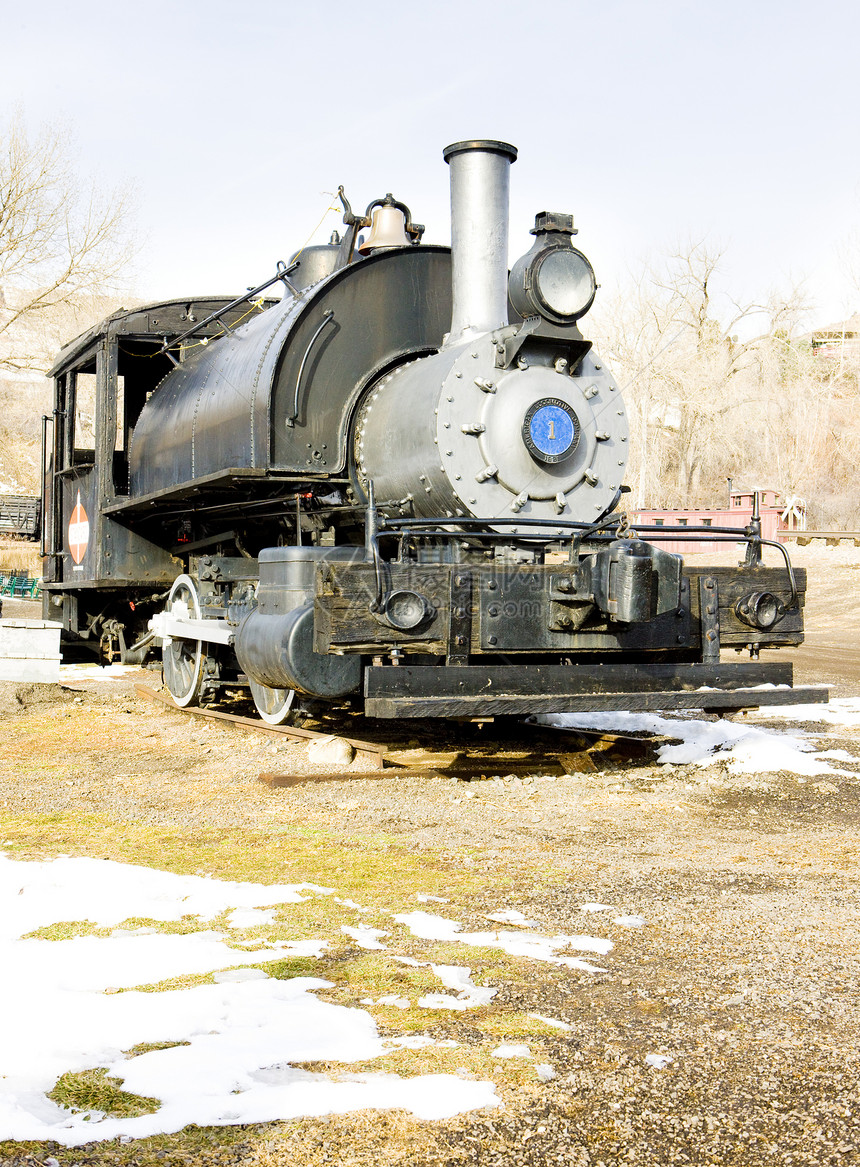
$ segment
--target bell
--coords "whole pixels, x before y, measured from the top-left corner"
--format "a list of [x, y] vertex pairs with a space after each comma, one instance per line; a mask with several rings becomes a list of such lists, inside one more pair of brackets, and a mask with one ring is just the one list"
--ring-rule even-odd
[[381, 205], [375, 208], [372, 213], [370, 235], [360, 244], [359, 251], [364, 255], [376, 250], [411, 245], [405, 230], [405, 216], [397, 207]]

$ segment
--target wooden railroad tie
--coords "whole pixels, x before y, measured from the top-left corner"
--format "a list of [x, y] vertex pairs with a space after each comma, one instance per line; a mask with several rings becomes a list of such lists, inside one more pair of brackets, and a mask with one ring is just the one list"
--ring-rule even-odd
[[[553, 776], [594, 773], [602, 767], [598, 764], [604, 756], [613, 762], [647, 758], [653, 754], [656, 739], [615, 734], [558, 728], [523, 723], [523, 737], [532, 739], [530, 748], [514, 749], [509, 753], [467, 753], [463, 750], [438, 750], [415, 748], [391, 749], [383, 743], [343, 737], [368, 768], [360, 770], [343, 769], [300, 773], [261, 772], [259, 779], [272, 787], [288, 787], [310, 783], [391, 778], [430, 778], [446, 777], [469, 781], [498, 776], [524, 777], [535, 773]], [[178, 713], [187, 713], [258, 732], [306, 741], [319, 740], [332, 734], [288, 725], [273, 726], [255, 718], [195, 707], [178, 708], [169, 695], [139, 684], [134, 689], [140, 697], [157, 702]]]

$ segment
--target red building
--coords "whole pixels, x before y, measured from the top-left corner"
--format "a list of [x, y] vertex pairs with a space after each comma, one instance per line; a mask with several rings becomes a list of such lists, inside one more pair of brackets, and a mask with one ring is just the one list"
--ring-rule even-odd
[[[754, 494], [758, 494], [763, 539], [779, 541], [782, 532], [805, 529], [805, 503], [796, 497], [783, 501], [775, 490], [763, 489], [757, 491], [729, 490], [729, 506], [721, 508], [697, 509], [641, 509], [630, 513], [631, 526], [652, 525], [678, 528], [679, 536], [684, 527], [730, 527], [742, 529], [751, 521], [754, 507]], [[729, 549], [733, 543], [717, 539], [696, 541], [679, 538], [653, 541], [663, 549], [678, 554], [704, 553], [712, 554]]]
[[822, 361], [829, 360], [843, 360], [860, 356], [860, 312], [845, 321], [832, 324], [816, 330], [808, 334], [813, 356]]

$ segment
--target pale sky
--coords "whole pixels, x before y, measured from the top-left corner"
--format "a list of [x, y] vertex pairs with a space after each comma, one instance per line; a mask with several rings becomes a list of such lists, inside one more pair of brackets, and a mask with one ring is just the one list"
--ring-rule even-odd
[[[840, 251], [860, 236], [860, 152], [858, 142], [860, 7], [845, 0], [688, 3], [682, 0], [514, 3], [509, 0], [381, 4], [156, 0], [139, 4], [2, 0], [0, 99], [4, 116], [19, 105], [32, 129], [62, 121], [82, 175], [107, 186], [126, 184], [133, 189], [141, 248], [130, 288], [144, 298], [239, 292], [262, 281], [313, 233], [340, 182], [356, 208], [391, 190], [427, 226], [426, 241], [449, 242], [448, 175], [441, 149], [455, 140], [487, 136], [512, 142], [520, 151], [512, 171], [511, 262], [532, 244], [528, 231], [540, 209], [574, 212], [580, 231], [576, 244], [591, 258], [604, 294], [616, 289], [643, 255], [692, 236], [726, 247], [724, 285], [739, 298], [756, 298], [801, 277], [815, 306], [809, 322], [830, 322], [860, 308], [840, 265]], [[324, 242], [340, 217], [331, 213], [314, 237]]]

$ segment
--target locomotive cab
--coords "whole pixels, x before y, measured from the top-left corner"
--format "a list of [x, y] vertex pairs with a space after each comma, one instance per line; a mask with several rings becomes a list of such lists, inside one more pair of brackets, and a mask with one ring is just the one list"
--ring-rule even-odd
[[[121, 518], [129, 500], [129, 456], [135, 428], [145, 405], [175, 363], [180, 351], [173, 342], [195, 321], [229, 306], [229, 299], [164, 302], [114, 314], [62, 349], [49, 375], [55, 380], [52, 415], [43, 418], [42, 451], [43, 483], [42, 511], [43, 599], [45, 619], [61, 620], [66, 645], [75, 644], [102, 659], [131, 659], [130, 646], [142, 630], [141, 617], [161, 603], [184, 561], [172, 553], [178, 544], [178, 528], [162, 515], [132, 530]], [[225, 319], [236, 322], [242, 314], [234, 309]], [[201, 336], [217, 335], [219, 328], [208, 328]]]
[[[572, 215], [542, 211], [536, 216], [531, 247], [507, 272], [508, 186], [516, 149], [502, 141], [457, 142], [443, 152], [451, 175], [452, 246], [427, 245], [407, 206], [388, 194], [355, 215], [342, 192], [345, 234], [279, 265], [274, 279], [236, 300], [177, 301], [116, 315], [62, 352], [55, 368], [56, 400], [46, 464], [46, 610], [61, 610], [67, 634], [129, 661], [161, 653], [165, 683], [180, 707], [246, 690], [263, 718], [275, 724], [319, 705], [353, 708], [377, 717], [479, 717], [593, 709], [726, 708], [827, 699], [821, 689], [793, 689], [791, 664], [763, 664], [759, 650], [800, 644], [805, 580], [787, 561], [764, 567], [760, 526], [702, 533], [749, 546], [742, 568], [692, 568], [659, 547], [660, 528], [632, 530], [620, 510], [629, 437], [622, 392], [580, 328], [598, 287], [589, 261], [575, 245]], [[91, 450], [82, 440], [86, 378], [92, 378], [94, 433]], [[720, 646], [749, 650], [748, 662], [722, 663]], [[274, 281], [284, 288], [280, 301], [261, 297]]]

